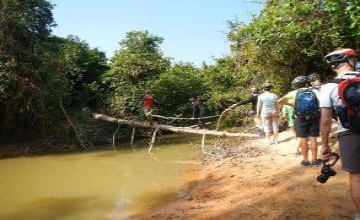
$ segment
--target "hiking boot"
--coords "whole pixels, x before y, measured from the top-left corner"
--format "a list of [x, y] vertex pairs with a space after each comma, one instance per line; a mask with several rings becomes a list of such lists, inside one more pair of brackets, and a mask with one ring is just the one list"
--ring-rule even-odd
[[308, 168], [312, 166], [310, 162], [308, 161], [302, 160], [301, 162], [301, 166], [305, 167], [309, 167]]
[[322, 164], [322, 160], [321, 159], [317, 159], [314, 161], [312, 161], [311, 165], [314, 167], [318, 167]]

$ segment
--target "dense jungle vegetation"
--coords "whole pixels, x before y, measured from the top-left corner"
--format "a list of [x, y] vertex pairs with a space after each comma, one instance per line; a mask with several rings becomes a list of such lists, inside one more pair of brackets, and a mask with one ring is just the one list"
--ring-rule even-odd
[[[52, 14], [53, 5], [45, 0], [0, 0], [0, 92], [1, 140], [5, 141], [35, 138], [50, 138], [60, 143], [70, 143], [78, 140], [94, 145], [102, 135], [98, 127], [103, 127], [111, 137], [114, 126], [91, 121], [82, 111], [85, 107], [94, 112], [102, 113], [117, 117], [143, 121], [141, 96], [147, 89], [156, 96], [158, 110], [157, 114], [167, 116], [183, 115], [190, 116], [192, 111], [188, 98], [198, 96], [203, 98], [213, 114], [217, 114], [233, 103], [248, 96], [247, 87], [258, 87], [265, 81], [273, 83], [275, 93], [281, 95], [290, 89], [289, 83], [295, 76], [316, 71], [326, 80], [331, 76], [331, 70], [327, 68], [323, 58], [328, 52], [340, 47], [360, 48], [360, 2], [356, 0], [266, 0], [263, 9], [248, 25], [238, 20], [228, 21], [228, 31], [226, 35], [232, 51], [231, 55], [217, 59], [213, 65], [204, 64], [199, 68], [190, 63], [173, 63], [171, 58], [164, 55], [160, 48], [163, 38], [145, 30], [130, 30], [124, 39], [119, 39], [119, 48], [116, 54], [108, 60], [103, 52], [75, 36], [63, 38], [52, 35], [52, 29], [56, 24]], [[228, 116], [224, 126], [233, 126], [245, 106], [238, 109]], [[74, 124], [78, 131], [74, 131]]]

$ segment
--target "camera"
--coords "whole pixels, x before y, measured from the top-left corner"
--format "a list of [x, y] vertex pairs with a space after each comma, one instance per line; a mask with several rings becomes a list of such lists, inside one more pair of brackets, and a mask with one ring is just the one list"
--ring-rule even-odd
[[332, 176], [335, 176], [337, 174], [335, 170], [331, 168], [331, 167], [335, 165], [335, 164], [339, 159], [339, 155], [333, 152], [330, 155], [330, 157], [334, 157], [333, 163], [327, 164], [329, 161], [329, 159], [323, 161], [323, 166], [321, 170], [321, 174], [318, 176], [317, 177], [317, 181], [323, 184], [324, 183], [326, 183], [328, 179]]
[[324, 165], [321, 170], [321, 174], [317, 177], [317, 181], [321, 183], [326, 183], [328, 179], [332, 176], [335, 176], [336, 175], [336, 171], [331, 168], [330, 166], [326, 165]]

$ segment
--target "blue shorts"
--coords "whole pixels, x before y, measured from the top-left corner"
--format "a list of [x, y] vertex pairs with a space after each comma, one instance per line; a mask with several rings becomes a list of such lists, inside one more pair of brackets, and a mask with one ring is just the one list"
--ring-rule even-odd
[[316, 118], [311, 118], [307, 120], [302, 118], [296, 118], [295, 121], [295, 126], [296, 136], [301, 138], [314, 137], [318, 137], [320, 132], [319, 133], [320, 129], [319, 127], [320, 125], [320, 118], [318, 117], [314, 117]]

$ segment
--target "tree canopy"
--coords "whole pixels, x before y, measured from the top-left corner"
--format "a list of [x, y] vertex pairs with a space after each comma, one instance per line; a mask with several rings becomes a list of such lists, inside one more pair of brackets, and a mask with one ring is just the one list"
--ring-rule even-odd
[[0, 2], [0, 113], [3, 123], [1, 125], [3, 137], [9, 134], [19, 135], [41, 130], [45, 132], [55, 133], [68, 128], [64, 110], [71, 115], [86, 107], [124, 118], [142, 120], [142, 95], [146, 92], [154, 93], [157, 103], [158, 113], [167, 116], [180, 115], [191, 116], [191, 107], [188, 100], [192, 97], [201, 97], [214, 114], [220, 113], [226, 107], [248, 96], [248, 87], [259, 87], [265, 81], [272, 83], [275, 87], [274, 92], [282, 95], [290, 89], [290, 82], [295, 76], [317, 72], [325, 79], [332, 77], [323, 57], [329, 52], [340, 47], [350, 47], [358, 50], [360, 43], [360, 6], [357, 0], [340, 1], [336, 0], [268, 0], [263, 3], [263, 9], [248, 25], [238, 20], [228, 21], [228, 32], [226, 36], [230, 43], [231, 54], [217, 59], [212, 66], [204, 63], [202, 67], [196, 67], [190, 63], [173, 63], [171, 58], [165, 56], [161, 50], [161, 45], [165, 39], [145, 30], [129, 31], [123, 39], [119, 39], [119, 49], [110, 60], [106, 60], [105, 53], [96, 48], [92, 48], [84, 41], [75, 36], [64, 38], [51, 35], [52, 28], [56, 25], [52, 13], [53, 5], [47, 0], [5, 0]]

